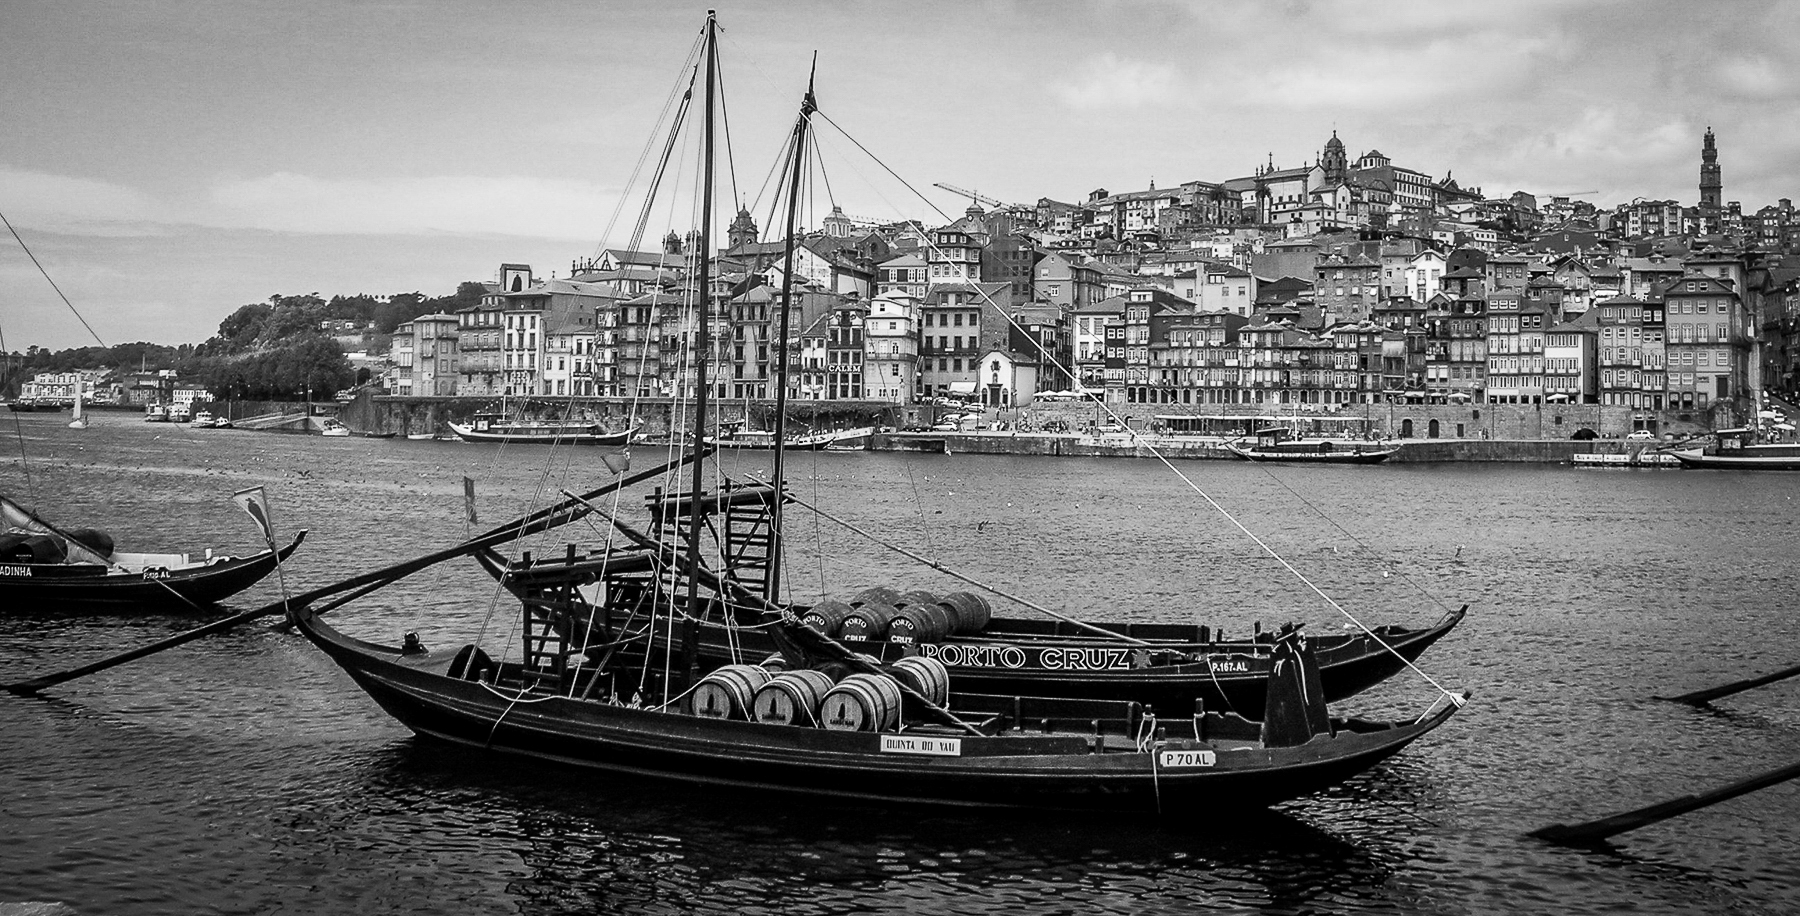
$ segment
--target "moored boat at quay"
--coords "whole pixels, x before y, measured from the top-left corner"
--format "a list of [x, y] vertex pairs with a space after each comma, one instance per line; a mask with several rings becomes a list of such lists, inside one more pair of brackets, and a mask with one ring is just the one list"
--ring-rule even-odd
[[1750, 426], [1716, 431], [1716, 444], [1711, 446], [1681, 449], [1669, 449], [1664, 451], [1688, 469], [1758, 470], [1800, 470], [1800, 443], [1775, 443], [1759, 442], [1758, 431]]
[[1286, 428], [1275, 427], [1258, 430], [1256, 444], [1224, 443], [1227, 449], [1239, 457], [1250, 460], [1318, 464], [1374, 464], [1385, 460], [1397, 452], [1400, 447], [1377, 441], [1341, 440], [1322, 438], [1295, 438]]
[[627, 444], [639, 428], [634, 422], [624, 430], [609, 432], [600, 421], [577, 420], [514, 419], [500, 413], [477, 414], [469, 425], [449, 421], [447, 425], [457, 437], [470, 442], [493, 442], [527, 444], [573, 444], [614, 446]]

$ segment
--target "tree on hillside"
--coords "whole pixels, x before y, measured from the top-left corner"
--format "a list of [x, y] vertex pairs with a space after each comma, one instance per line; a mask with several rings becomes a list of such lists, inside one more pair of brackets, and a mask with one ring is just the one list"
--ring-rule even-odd
[[281, 399], [299, 399], [308, 390], [330, 393], [351, 385], [355, 377], [354, 371], [334, 342], [316, 333], [287, 340], [279, 345], [251, 353], [215, 356], [204, 361], [199, 370], [200, 383], [220, 398]]

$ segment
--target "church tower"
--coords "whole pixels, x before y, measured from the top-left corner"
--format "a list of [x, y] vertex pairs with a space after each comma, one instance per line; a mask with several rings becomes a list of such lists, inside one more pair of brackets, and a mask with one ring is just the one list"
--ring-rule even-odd
[[1703, 141], [1699, 188], [1700, 195], [1699, 206], [1702, 211], [1708, 211], [1716, 218], [1722, 207], [1722, 183], [1721, 170], [1717, 160], [1714, 132], [1708, 126]]
[[728, 238], [729, 250], [735, 250], [744, 245], [756, 242], [758, 238], [758, 230], [754, 219], [745, 207], [741, 207], [728, 229]]
[[1348, 166], [1347, 153], [1344, 145], [1334, 130], [1331, 138], [1327, 143], [1319, 163], [1324, 172], [1324, 180], [1327, 185], [1342, 183], [1346, 177]]

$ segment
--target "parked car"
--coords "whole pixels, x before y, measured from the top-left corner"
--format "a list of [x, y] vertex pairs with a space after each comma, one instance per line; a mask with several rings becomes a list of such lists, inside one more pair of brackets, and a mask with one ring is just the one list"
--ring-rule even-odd
[[1625, 437], [1627, 441], [1655, 441], [1656, 435], [1650, 431], [1646, 430], [1634, 430]]

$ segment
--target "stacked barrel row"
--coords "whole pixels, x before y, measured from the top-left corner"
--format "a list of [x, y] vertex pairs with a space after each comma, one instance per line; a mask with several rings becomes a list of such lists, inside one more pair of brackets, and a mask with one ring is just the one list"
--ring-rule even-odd
[[803, 621], [829, 636], [849, 642], [886, 641], [905, 644], [939, 642], [951, 636], [976, 634], [987, 626], [992, 610], [983, 596], [968, 592], [955, 592], [939, 597], [930, 592], [917, 589], [903, 592], [883, 586], [866, 589], [847, 601], [827, 599], [816, 604], [801, 617]]
[[698, 681], [689, 699], [690, 711], [699, 716], [848, 731], [879, 732], [896, 730], [900, 726], [903, 701], [902, 683], [938, 707], [944, 706], [948, 699], [949, 676], [945, 666], [934, 658], [904, 657], [878, 674], [849, 672], [848, 666], [835, 665], [825, 669], [781, 670], [778, 655], [760, 665], [726, 665]]

